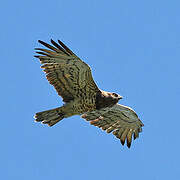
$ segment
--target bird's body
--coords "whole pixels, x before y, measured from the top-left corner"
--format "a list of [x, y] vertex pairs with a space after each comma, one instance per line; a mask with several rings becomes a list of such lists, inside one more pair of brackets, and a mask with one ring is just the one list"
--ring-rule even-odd
[[75, 55], [71, 50], [60, 41], [58, 39], [59, 45], [51, 39], [51, 43], [55, 46], [52, 46], [44, 42], [39, 40], [39, 42], [50, 49], [50, 50], [38, 48], [35, 50], [41, 50], [36, 53], [41, 54], [35, 57], [39, 58], [48, 80], [55, 88], [58, 93], [63, 99], [65, 103], [62, 107], [60, 107], [46, 111], [36, 113], [35, 118], [37, 122], [41, 122], [50, 126], [52, 126], [64, 118], [66, 118], [75, 115], [82, 115], [82, 119], [83, 118], [89, 121], [94, 125], [99, 127], [108, 132], [113, 132], [114, 135], [120, 139], [122, 144], [124, 144], [126, 138], [128, 147], [130, 147], [132, 134], [134, 134], [134, 138], [138, 138], [138, 134], [141, 130], [142, 123], [139, 119], [135, 112], [131, 108], [121, 105], [116, 104], [123, 97], [115, 93], [112, 93], [100, 90], [95, 83], [92, 77], [91, 71], [89, 66]]

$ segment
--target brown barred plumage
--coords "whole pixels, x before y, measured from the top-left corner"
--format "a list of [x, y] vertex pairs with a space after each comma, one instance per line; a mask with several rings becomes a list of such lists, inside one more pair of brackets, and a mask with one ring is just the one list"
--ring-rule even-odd
[[74, 115], [78, 115], [82, 114], [81, 117], [89, 121], [94, 125], [99, 127], [107, 131], [107, 133], [113, 132], [114, 135], [121, 140], [122, 145], [127, 139], [127, 146], [131, 147], [132, 135], [134, 135], [134, 139], [138, 137], [139, 133], [143, 125], [134, 111], [128, 107], [121, 105], [117, 104], [122, 97], [115, 93], [111, 93], [104, 91], [100, 90], [95, 83], [92, 76], [90, 67], [78, 57], [65, 45], [58, 39], [58, 43], [51, 40], [52, 46], [44, 42], [39, 40], [39, 44], [40, 43], [49, 49], [36, 48], [38, 55], [34, 56], [39, 58], [43, 69], [50, 84], [54, 86], [58, 94], [62, 97], [65, 104], [61, 107], [37, 113], [36, 112], [35, 118], [37, 122], [41, 122], [50, 126], [52, 126], [64, 118], [66, 118]]

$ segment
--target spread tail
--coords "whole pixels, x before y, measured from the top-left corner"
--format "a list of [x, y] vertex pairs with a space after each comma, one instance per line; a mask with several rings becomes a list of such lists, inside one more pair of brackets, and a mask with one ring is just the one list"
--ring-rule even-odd
[[52, 126], [64, 118], [63, 107], [64, 106], [57, 108], [41, 112], [36, 113], [34, 117], [36, 122], [40, 122], [44, 124], [48, 124], [48, 126]]

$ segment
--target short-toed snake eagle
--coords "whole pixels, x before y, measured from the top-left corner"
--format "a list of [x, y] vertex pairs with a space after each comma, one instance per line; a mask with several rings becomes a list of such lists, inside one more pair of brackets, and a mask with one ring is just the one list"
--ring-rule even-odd
[[52, 46], [44, 42], [39, 40], [41, 44], [49, 49], [36, 48], [38, 55], [34, 56], [39, 58], [47, 78], [50, 84], [54, 86], [57, 92], [63, 99], [65, 103], [63, 106], [53, 109], [41, 112], [36, 113], [35, 118], [37, 122], [41, 122], [50, 126], [52, 126], [61, 120], [68, 117], [75, 115], [82, 115], [81, 117], [87, 120], [93, 125], [97, 126], [104, 130], [108, 133], [112, 132], [116, 137], [120, 139], [123, 146], [127, 140], [127, 145], [130, 149], [132, 138], [133, 135], [135, 140], [139, 135], [139, 132], [141, 132], [143, 124], [140, 120], [135, 112], [129, 107], [118, 104], [117, 103], [123, 97], [115, 93], [106, 92], [99, 89], [94, 81], [92, 76], [90, 67], [77, 56], [65, 45], [58, 39], [58, 43], [52, 40], [51, 39]]

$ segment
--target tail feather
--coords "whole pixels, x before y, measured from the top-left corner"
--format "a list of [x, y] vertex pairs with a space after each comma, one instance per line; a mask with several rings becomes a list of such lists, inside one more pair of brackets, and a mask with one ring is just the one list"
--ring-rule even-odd
[[58, 107], [60, 108], [57, 108], [41, 112], [36, 113], [34, 117], [36, 122], [40, 122], [44, 124], [48, 124], [48, 126], [52, 126], [64, 118], [63, 107]]

